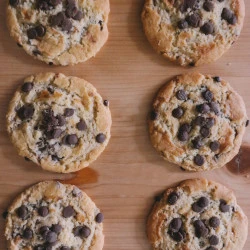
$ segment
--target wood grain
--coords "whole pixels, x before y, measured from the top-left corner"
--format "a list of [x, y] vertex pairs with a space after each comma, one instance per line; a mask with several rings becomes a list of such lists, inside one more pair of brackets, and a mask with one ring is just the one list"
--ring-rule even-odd
[[[177, 167], [167, 163], [160, 158], [150, 144], [147, 131], [146, 116], [154, 95], [160, 86], [175, 75], [195, 70], [206, 74], [219, 75], [228, 80], [232, 85], [243, 97], [249, 110], [250, 107], [250, 15], [246, 17], [245, 24], [241, 37], [228, 53], [215, 63], [194, 69], [183, 68], [170, 63], [152, 50], [143, 33], [140, 18], [143, 0], [111, 0], [111, 12], [109, 24], [110, 36], [108, 43], [96, 57], [83, 64], [72, 67], [60, 67], [48, 66], [31, 58], [21, 49], [17, 47], [13, 40], [9, 37], [5, 22], [4, 7], [5, 1], [1, 0], [0, 7], [1, 11], [0, 18], [0, 150], [0, 213], [4, 212], [15, 196], [29, 186], [39, 181], [55, 179], [72, 179], [74, 175], [65, 175], [55, 174], [43, 171], [32, 163], [27, 162], [18, 156], [7, 135], [5, 127], [5, 116], [8, 103], [18, 84], [20, 84], [25, 76], [39, 72], [53, 71], [84, 78], [95, 85], [103, 97], [110, 100], [113, 119], [112, 138], [106, 151], [90, 168], [83, 179], [83, 173], [75, 178], [78, 185], [89, 194], [105, 214], [105, 250], [150, 249], [145, 232], [145, 222], [154, 200], [154, 196], [161, 191], [183, 179], [197, 177], [203, 177], [223, 183], [234, 190], [238, 198], [239, 203], [250, 218], [250, 201], [249, 197], [250, 179], [243, 176], [234, 176], [225, 168], [204, 173], [191, 173], [183, 172]], [[3, 235], [4, 219], [0, 219], [0, 249], [7, 249]], [[244, 139], [245, 144], [250, 144], [249, 128]], [[250, 236], [244, 249], [250, 249]], [[246, 9], [250, 9], [250, 1], [246, 0]]]

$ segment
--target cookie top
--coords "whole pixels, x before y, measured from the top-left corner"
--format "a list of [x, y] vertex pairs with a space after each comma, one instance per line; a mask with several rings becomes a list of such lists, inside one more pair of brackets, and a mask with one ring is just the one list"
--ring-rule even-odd
[[233, 192], [220, 184], [203, 179], [194, 179], [184, 181], [176, 187], [168, 189], [163, 195], [158, 198], [149, 217], [147, 227], [148, 237], [154, 249], [161, 250], [236, 250], [242, 250], [247, 238], [248, 232], [248, 220], [246, 216], [238, 205]]
[[107, 27], [108, 17], [110, 9], [108, 0], [22, 0], [8, 0], [7, 11], [7, 24], [11, 35], [20, 46], [30, 55], [51, 65], [70, 65], [85, 61], [94, 56], [98, 52], [108, 39], [108, 31]]
[[104, 242], [103, 227], [102, 223], [103, 219], [103, 215], [90, 198], [83, 192], [75, 186], [71, 185], [64, 185], [58, 182], [46, 181], [35, 185], [23, 192], [12, 204], [8, 210], [7, 222], [6, 224], [5, 233], [8, 243], [8, 249], [13, 250], [74, 250], [102, 250]]
[[232, 159], [238, 152], [240, 147], [247, 122], [247, 118], [245, 105], [241, 97], [234, 91], [230, 85], [219, 77], [206, 76], [198, 73], [192, 73], [176, 77], [161, 89], [155, 99], [149, 121], [149, 128], [151, 140], [153, 145], [165, 159], [176, 164], [188, 170], [194, 171], [209, 170], [223, 166]]
[[153, 47], [156, 51], [172, 61], [175, 61], [183, 66], [189, 65], [196, 66], [214, 61], [221, 57], [223, 53], [229, 49], [231, 45], [235, 42], [240, 34], [243, 24], [245, 12], [244, 0], [156, 0], [145, 0], [145, 5], [142, 15], [142, 19], [146, 36]]
[[39, 165], [46, 170], [65, 173], [76, 171], [88, 166], [92, 162], [100, 155], [107, 145], [110, 138], [111, 116], [107, 100], [103, 101], [102, 98], [91, 84], [82, 79], [74, 77], [67, 77], [62, 74], [46, 73], [33, 75], [26, 78], [23, 84], [19, 87], [10, 103], [9, 110], [7, 116], [7, 128], [13, 143], [17, 148], [20, 155], [31, 160]]

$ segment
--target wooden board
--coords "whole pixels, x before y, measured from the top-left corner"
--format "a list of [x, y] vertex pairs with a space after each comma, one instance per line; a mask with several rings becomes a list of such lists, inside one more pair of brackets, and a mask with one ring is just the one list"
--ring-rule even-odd
[[[0, 7], [1, 11], [0, 18], [0, 180], [0, 213], [4, 212], [15, 196], [29, 186], [39, 181], [55, 179], [70, 180], [67, 182], [77, 184], [92, 198], [105, 214], [105, 250], [112, 250], [132, 249], [141, 250], [150, 249], [145, 232], [145, 222], [154, 200], [154, 196], [166, 188], [184, 179], [196, 177], [205, 177], [223, 183], [234, 190], [238, 198], [239, 203], [250, 218], [250, 200], [249, 196], [250, 178], [233, 174], [226, 168], [203, 173], [193, 173], [183, 172], [177, 167], [167, 163], [161, 159], [152, 147], [149, 140], [146, 121], [146, 117], [153, 97], [161, 85], [175, 75], [196, 70], [206, 74], [220, 75], [229, 81], [232, 85], [243, 97], [249, 110], [250, 107], [250, 15], [246, 17], [244, 29], [239, 40], [228, 53], [215, 63], [194, 69], [183, 68], [170, 63], [152, 50], [143, 33], [140, 18], [140, 14], [143, 4], [143, 0], [111, 0], [111, 12], [109, 25], [110, 35], [109, 41], [97, 56], [86, 63], [71, 67], [60, 67], [48, 66], [41, 62], [32, 59], [21, 49], [17, 47], [13, 40], [9, 37], [5, 22], [4, 8], [5, 0], [1, 0]], [[8, 103], [16, 88], [27, 75], [47, 71], [61, 72], [67, 75], [72, 75], [84, 78], [95, 85], [103, 97], [110, 100], [113, 119], [112, 138], [106, 151], [89, 169], [76, 175], [72, 174], [65, 175], [46, 172], [19, 157], [10, 142], [5, 129], [5, 117]], [[6, 249], [3, 233], [4, 221], [1, 216], [0, 223], [0, 249]], [[245, 144], [250, 144], [250, 134], [248, 129], [244, 139]], [[250, 236], [244, 249], [250, 249]], [[246, 0], [246, 10], [250, 9], [250, 1]]]

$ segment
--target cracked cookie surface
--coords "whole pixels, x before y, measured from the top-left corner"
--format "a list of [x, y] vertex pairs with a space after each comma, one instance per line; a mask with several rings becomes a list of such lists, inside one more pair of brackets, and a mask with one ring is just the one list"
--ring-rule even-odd
[[222, 167], [231, 160], [238, 152], [241, 145], [247, 122], [247, 117], [245, 105], [242, 98], [234, 91], [230, 85], [219, 77], [206, 76], [198, 73], [193, 73], [184, 75], [178, 76], [161, 88], [154, 101], [152, 111], [149, 118], [149, 130], [152, 144], [165, 160], [177, 164], [187, 170], [194, 171], [198, 171], [209, 170]]
[[92, 0], [88, 1], [84, 0], [8, 0], [7, 11], [7, 24], [11, 35], [19, 45], [30, 55], [51, 65], [70, 65], [85, 61], [94, 56], [98, 52], [108, 39], [108, 30], [107, 25], [110, 8], [109, 5], [109, 0]]
[[46, 170], [65, 173], [77, 171], [87, 166], [91, 163], [100, 155], [107, 145], [110, 138], [111, 120], [111, 114], [108, 106], [108, 101], [103, 99], [92, 85], [84, 80], [76, 77], [67, 77], [62, 74], [46, 73], [33, 75], [26, 78], [23, 84], [19, 87], [10, 103], [9, 110], [7, 116], [7, 128], [13, 143], [16, 147], [20, 155], [31, 160]]
[[181, 182], [177, 187], [167, 189], [161, 196], [157, 197], [156, 202], [149, 216], [147, 226], [148, 237], [154, 249], [161, 250], [241, 250], [246, 242], [248, 231], [248, 220], [246, 216], [238, 205], [233, 192], [221, 184], [203, 179], [192, 179]]
[[221, 57], [239, 37], [243, 24], [245, 12], [244, 0], [146, 0], [142, 14], [142, 20], [145, 34], [153, 47], [156, 51], [172, 61], [175, 61], [183, 66], [189, 65], [196, 66], [214, 61]]
[[12, 204], [8, 210], [7, 222], [6, 224], [5, 233], [8, 243], [8, 249], [13, 250], [73, 250], [101, 250], [104, 244], [103, 225], [103, 215], [90, 198], [83, 192], [75, 186], [71, 185], [64, 185], [59, 182], [48, 181], [39, 183], [31, 187], [22, 193]]

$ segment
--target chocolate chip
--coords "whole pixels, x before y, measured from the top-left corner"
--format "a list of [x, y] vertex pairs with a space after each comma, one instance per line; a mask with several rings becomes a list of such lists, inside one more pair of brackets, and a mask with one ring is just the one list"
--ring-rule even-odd
[[195, 28], [199, 27], [201, 24], [201, 20], [200, 16], [196, 13], [192, 14], [186, 17], [186, 21], [187, 21], [189, 25]]
[[227, 8], [223, 8], [221, 15], [221, 18], [227, 21], [228, 23], [233, 25], [234, 24], [237, 22], [237, 19], [235, 15]]
[[21, 48], [24, 47], [19, 43], [17, 43], [17, 46]]
[[207, 90], [203, 92], [202, 95], [205, 100], [209, 102], [211, 102], [214, 96], [212, 92], [209, 90]]
[[[74, 20], [79, 21], [83, 18], [83, 12], [79, 10], [77, 12], [73, 17]], [[101, 30], [102, 30], [102, 29], [101, 28]]]
[[44, 239], [46, 235], [50, 230], [48, 226], [43, 226], [39, 229], [39, 233], [43, 236]]
[[194, 125], [200, 126], [204, 126], [206, 123], [206, 119], [204, 117], [200, 116], [198, 116], [198, 118], [197, 116], [193, 122]]
[[86, 226], [82, 226], [80, 230], [80, 235], [82, 238], [86, 238], [91, 234], [91, 230]]
[[210, 22], [207, 22], [204, 24], [203, 25], [200, 29], [202, 33], [204, 33], [206, 35], [213, 34], [214, 32], [214, 27], [213, 23], [209, 21]]
[[38, 214], [43, 217], [45, 217], [49, 214], [49, 210], [47, 206], [41, 206], [38, 210]]
[[66, 143], [69, 145], [76, 145], [78, 142], [78, 138], [76, 134], [70, 134], [72, 135], [67, 135], [66, 138]]
[[226, 204], [228, 203], [224, 200], [220, 200], [220, 204], [219, 207], [221, 212], [225, 213], [230, 211], [230, 206]]
[[219, 250], [216, 248], [211, 246], [207, 248], [205, 249], [207, 250]]
[[31, 28], [27, 30], [27, 35], [29, 39], [33, 39], [37, 38], [38, 34], [37, 36], [37, 32], [35, 28]]
[[59, 224], [53, 224], [51, 228], [51, 231], [56, 232], [54, 233], [59, 234], [62, 230], [62, 226]]
[[78, 130], [83, 131], [87, 129], [87, 126], [84, 120], [80, 120], [77, 124], [76, 126]]
[[194, 163], [199, 166], [202, 166], [205, 162], [205, 161], [204, 157], [198, 154], [194, 157]]
[[104, 106], [108, 107], [109, 105], [109, 101], [108, 100], [104, 100], [103, 102]]
[[218, 218], [214, 216], [215, 217], [211, 217], [209, 221], [209, 224], [211, 227], [216, 229], [220, 224], [220, 222], [219, 218]]
[[213, 81], [217, 82], [221, 82], [221, 80], [219, 76], [216, 76], [212, 78], [215, 80]]
[[197, 203], [198, 202], [196, 202], [192, 204], [192, 210], [195, 212], [199, 213], [203, 211], [203, 208], [200, 207]]
[[205, 225], [201, 220], [198, 220], [194, 222], [195, 229], [195, 233], [196, 237], [200, 238], [202, 237], [206, 237], [208, 235], [209, 231]]
[[65, 125], [66, 124], [66, 120], [65, 117], [59, 114], [58, 116], [57, 114], [58, 126], [60, 126], [60, 127]]
[[33, 236], [33, 232], [30, 228], [26, 228], [23, 233], [23, 238], [28, 240], [32, 238]]
[[185, 123], [181, 125], [179, 129], [179, 131], [185, 131], [189, 133], [191, 130], [191, 126], [187, 123]]
[[205, 2], [204, 2], [203, 6], [204, 10], [208, 11], [209, 12], [214, 10], [214, 6], [213, 2], [212, 2], [208, 0]]
[[62, 214], [64, 218], [68, 218], [75, 215], [75, 211], [72, 206], [66, 206], [68, 207], [64, 207], [62, 213]]
[[82, 227], [80, 226], [78, 226], [74, 228], [73, 231], [74, 236], [80, 236], [80, 231]]
[[182, 220], [179, 218], [175, 218], [170, 222], [169, 229], [173, 232], [178, 232], [180, 229], [182, 225]]
[[70, 248], [66, 246], [63, 246], [59, 249], [62, 250], [70, 250]]
[[199, 149], [203, 146], [204, 146], [202, 139], [200, 136], [195, 137], [192, 141], [193, 147], [193, 148], [198, 149]]
[[101, 133], [96, 136], [96, 141], [99, 143], [103, 143], [106, 139], [106, 138], [105, 134]]
[[61, 0], [48, 0], [48, 3], [54, 7], [55, 7], [61, 3], [63, 1]]
[[177, 108], [172, 111], [172, 116], [176, 118], [181, 118], [183, 116], [184, 112], [184, 110], [180, 107]]
[[168, 204], [172, 205], [176, 204], [176, 203], [179, 198], [179, 197], [178, 193], [174, 192], [173, 192], [171, 193], [170, 193], [167, 200]]
[[209, 241], [210, 245], [218, 245], [219, 241], [219, 238], [215, 235], [213, 235], [209, 237]]
[[15, 7], [19, 4], [19, 0], [9, 0], [9, 4], [14, 7]]
[[28, 209], [25, 205], [21, 205], [16, 211], [18, 217], [24, 220], [25, 219], [28, 217]]
[[38, 50], [34, 50], [33, 52], [34, 56], [42, 55], [42, 53]]
[[39, 0], [37, 3], [37, 8], [41, 10], [44, 10], [45, 11], [50, 9], [50, 7], [48, 3], [44, 0]]
[[229, 24], [233, 25], [237, 23], [237, 17], [233, 14], [231, 18], [228, 20], [227, 20]]
[[206, 128], [212, 128], [213, 127], [215, 123], [215, 119], [213, 118], [207, 118], [205, 122], [206, 122], [205, 125]]
[[31, 91], [34, 85], [32, 82], [26, 82], [22, 85], [21, 90], [26, 93], [27, 93]]
[[34, 250], [44, 250], [44, 246], [42, 245], [38, 245], [34, 247]]
[[64, 13], [60, 12], [59, 13], [53, 16], [51, 16], [50, 20], [50, 24], [53, 26], [61, 26], [63, 22], [66, 17]]
[[38, 25], [35, 29], [38, 37], [43, 37], [46, 33], [46, 28], [42, 25]]
[[70, 32], [73, 26], [70, 20], [66, 18], [62, 21], [61, 27], [63, 31], [65, 31]]
[[152, 112], [151, 110], [150, 116], [150, 120], [156, 120], [158, 117], [158, 113], [157, 112], [153, 110]]
[[185, 91], [183, 90], [179, 90], [178, 92], [177, 90], [176, 96], [178, 100], [187, 100], [187, 95]]
[[67, 107], [64, 111], [64, 115], [65, 117], [69, 117], [73, 116], [74, 112], [74, 109], [68, 108]]
[[98, 223], [102, 223], [104, 219], [104, 217], [102, 213], [98, 213], [95, 218], [96, 222]]
[[4, 211], [2, 214], [2, 216], [5, 220], [6, 219], [8, 215], [8, 211]]
[[172, 239], [177, 242], [179, 242], [183, 241], [183, 235], [179, 232], [174, 232], [170, 231], [169, 234]]
[[195, 8], [196, 4], [197, 4], [197, 0], [184, 0], [182, 5], [180, 7], [180, 11], [183, 12], [188, 11], [186, 10], [191, 9]]
[[190, 62], [189, 65], [190, 67], [194, 67], [195, 65], [195, 63], [194, 62]]
[[55, 64], [53, 62], [49, 62], [50, 67], [51, 66]]
[[201, 208], [204, 208], [208, 206], [209, 205], [209, 201], [206, 197], [202, 197], [198, 199], [200, 200], [197, 201], [197, 203]]
[[202, 127], [200, 130], [201, 136], [204, 138], [209, 137], [210, 133], [210, 130], [206, 127]]
[[189, 135], [187, 131], [179, 131], [178, 134], [178, 136], [177, 136], [179, 140], [179, 141], [184, 142], [188, 140], [189, 139]]
[[57, 234], [55, 232], [49, 231], [46, 235], [46, 236], [45, 240], [49, 243], [53, 243], [57, 241]]
[[247, 119], [246, 124], [245, 126], [248, 127], [249, 125], [249, 119], [248, 121]]
[[75, 16], [77, 14], [78, 10], [76, 6], [73, 6], [69, 5], [66, 9], [65, 13], [67, 17], [71, 18]]
[[220, 110], [218, 104], [216, 102], [211, 102], [210, 105], [211, 112], [212, 111], [217, 115], [221, 114], [220, 113]]
[[220, 143], [218, 141], [214, 141], [210, 143], [210, 149], [214, 152], [218, 151], [220, 147]]
[[183, 19], [183, 20], [178, 21], [177, 25], [179, 29], [184, 29], [188, 28], [188, 22], [187, 21]]
[[199, 113], [205, 114], [209, 112], [210, 110], [210, 108], [208, 104], [204, 103], [203, 104], [197, 105], [196, 108]]
[[53, 130], [51, 134], [51, 138], [54, 139], [56, 139], [60, 137], [63, 131], [61, 129], [57, 128]]

